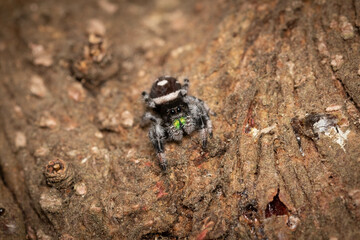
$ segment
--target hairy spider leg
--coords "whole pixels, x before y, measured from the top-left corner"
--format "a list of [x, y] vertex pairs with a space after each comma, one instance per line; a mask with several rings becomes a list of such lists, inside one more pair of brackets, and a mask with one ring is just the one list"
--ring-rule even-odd
[[156, 151], [160, 166], [163, 170], [166, 170], [167, 166], [167, 162], [166, 157], [164, 151], [164, 145], [166, 141], [166, 136], [165, 129], [161, 126], [159, 122], [157, 121], [151, 128], [149, 132], [149, 137]]
[[156, 106], [155, 102], [154, 101], [146, 91], [144, 91], [143, 93], [142, 91], [142, 96], [144, 101], [147, 106], [151, 108], [155, 108]]
[[210, 110], [209, 107], [206, 106], [202, 100], [192, 96], [186, 96], [183, 100], [189, 104], [187, 105], [192, 105], [196, 106], [196, 110], [195, 113], [191, 113], [196, 116], [200, 115], [197, 119], [197, 120], [200, 124], [199, 128], [200, 130], [200, 138], [202, 142], [202, 147], [206, 149], [207, 142], [207, 138], [208, 134], [211, 138], [212, 136], [212, 123], [210, 119], [208, 114]]
[[187, 94], [189, 87], [189, 79], [185, 78], [184, 80], [184, 84], [182, 85], [181, 92], [182, 96], [188, 95]]
[[201, 115], [200, 120], [201, 123], [200, 128], [200, 138], [202, 142], [202, 148], [205, 149], [207, 145], [207, 134], [205, 126], [203, 117]]
[[156, 117], [152, 114], [149, 112], [145, 112], [145, 113], [142, 118], [140, 124], [141, 127], [145, 127], [147, 125], [151, 122], [155, 123], [159, 123], [159, 124], [161, 123], [161, 119]]
[[206, 130], [210, 137], [211, 138], [213, 137], [212, 124], [212, 123], [208, 114], [209, 114], [209, 112], [205, 112], [204, 116], [203, 114], [204, 121], [206, 125]]
[[146, 112], [143, 116], [141, 121], [141, 125], [144, 126], [150, 122], [154, 123], [150, 130], [148, 136], [154, 147], [157, 152], [157, 155], [159, 162], [160, 167], [164, 170], [166, 170], [167, 164], [166, 155], [165, 157], [164, 148], [164, 144], [166, 140], [166, 138], [165, 129], [161, 126], [162, 120], [161, 118], [156, 117], [149, 112]]

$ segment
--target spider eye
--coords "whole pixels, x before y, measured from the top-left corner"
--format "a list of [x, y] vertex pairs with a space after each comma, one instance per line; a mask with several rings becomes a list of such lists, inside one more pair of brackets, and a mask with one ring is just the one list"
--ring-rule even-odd
[[170, 114], [175, 114], [175, 110], [173, 109], [172, 108], [170, 112], [172, 113]]
[[177, 111], [178, 113], [181, 112], [181, 108], [179, 107], [177, 107]]

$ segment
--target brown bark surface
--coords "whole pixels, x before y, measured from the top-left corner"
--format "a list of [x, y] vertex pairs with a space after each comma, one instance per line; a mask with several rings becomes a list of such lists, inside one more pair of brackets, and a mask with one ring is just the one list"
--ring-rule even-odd
[[[360, 2], [356, 0], [276, 1], [232, 1], [228, 0], [196, 1], [162, 0], [36, 1], [6, 0], [0, 2], [0, 229], [0, 239], [275, 239], [360, 239], [360, 112]], [[215, 134], [203, 152], [197, 132], [179, 142], [166, 144], [169, 166], [166, 173], [159, 168], [154, 150], [147, 136], [148, 129], [140, 127], [140, 120], [145, 109], [140, 92], [150, 89], [152, 82], [162, 74], [190, 78], [190, 94], [204, 100], [217, 115], [211, 116]]]

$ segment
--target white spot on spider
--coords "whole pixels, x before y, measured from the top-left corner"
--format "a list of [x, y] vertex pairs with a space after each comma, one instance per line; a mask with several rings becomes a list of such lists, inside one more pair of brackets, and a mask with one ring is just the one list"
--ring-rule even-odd
[[156, 98], [153, 99], [156, 104], [161, 104], [165, 102], [167, 102], [173, 100], [177, 98], [179, 93], [180, 93], [180, 90], [173, 92], [163, 96]]
[[169, 82], [167, 80], [164, 80], [160, 81], [156, 84], [159, 86], [163, 86], [167, 84]]

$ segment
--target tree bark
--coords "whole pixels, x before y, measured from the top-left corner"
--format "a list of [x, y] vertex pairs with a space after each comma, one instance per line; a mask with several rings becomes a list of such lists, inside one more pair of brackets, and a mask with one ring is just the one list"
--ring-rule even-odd
[[[0, 2], [0, 99], [1, 103], [0, 160], [0, 239], [269, 239], [360, 239], [360, 152], [359, 148], [360, 130], [360, 2], [356, 0], [276, 1], [179, 1], [175, 0], [131, 1], [7, 1]], [[140, 92], [149, 90], [154, 80], [160, 75], [172, 75], [182, 80], [186, 75], [190, 80], [190, 94], [203, 99], [217, 115], [211, 117], [214, 128], [214, 137], [210, 139], [206, 150], [201, 149], [198, 132], [184, 138], [181, 143], [167, 143], [166, 148], [169, 164], [167, 172], [160, 169], [155, 152], [147, 136], [148, 129], [140, 127], [140, 119], [145, 110]]]

